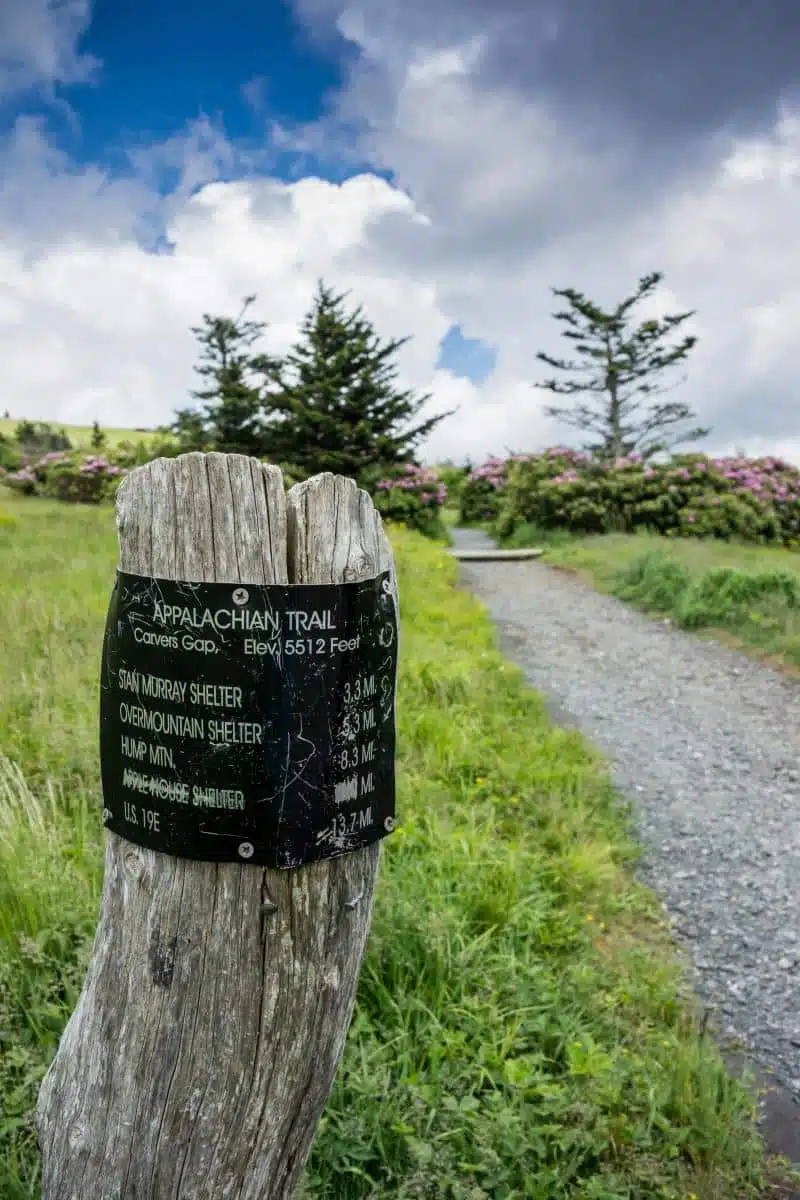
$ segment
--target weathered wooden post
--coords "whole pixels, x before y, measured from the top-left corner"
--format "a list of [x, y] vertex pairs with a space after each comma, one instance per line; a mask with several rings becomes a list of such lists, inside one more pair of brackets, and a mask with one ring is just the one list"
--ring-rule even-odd
[[122, 559], [104, 644], [101, 748], [108, 833], [101, 914], [84, 988], [41, 1089], [36, 1117], [43, 1157], [43, 1200], [279, 1200], [294, 1194], [342, 1054], [370, 923], [381, 838], [394, 825], [394, 696], [397, 644], [397, 589], [391, 550], [371, 501], [351, 480], [322, 474], [284, 493], [280, 470], [241, 456], [189, 454], [136, 469], [120, 487], [116, 509]]

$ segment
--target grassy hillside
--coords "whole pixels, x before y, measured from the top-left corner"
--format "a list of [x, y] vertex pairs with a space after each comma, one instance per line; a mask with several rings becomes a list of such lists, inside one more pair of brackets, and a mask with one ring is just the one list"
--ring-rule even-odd
[[[398, 718], [398, 831], [386, 840], [374, 919], [343, 1064], [322, 1122], [307, 1173], [307, 1195], [338, 1200], [449, 1198], [460, 1200], [742, 1200], [766, 1195], [778, 1168], [765, 1162], [750, 1097], [725, 1070], [714, 1046], [698, 1029], [686, 1001], [659, 905], [631, 876], [637, 853], [602, 759], [574, 732], [551, 727], [543, 701], [498, 652], [485, 609], [456, 585], [456, 563], [440, 548], [399, 530], [392, 535], [400, 573], [403, 631]], [[81, 985], [97, 914], [102, 869], [97, 744], [97, 688], [102, 632], [117, 556], [112, 512], [13, 499], [0, 501], [10, 519], [0, 525], [0, 895], [0, 1194], [10, 1200], [38, 1196], [38, 1158], [31, 1122], [36, 1090]]]
[[[63, 429], [76, 448], [89, 448], [91, 442], [92, 426], [63, 425], [58, 422], [51, 422], [54, 428], [59, 430]], [[124, 440], [131, 440], [135, 442], [142, 438], [146, 438], [151, 435], [152, 431], [141, 432], [130, 429], [118, 429], [101, 427], [106, 436], [106, 444], [109, 448]], [[12, 438], [22, 418], [0, 418], [0, 435]]]

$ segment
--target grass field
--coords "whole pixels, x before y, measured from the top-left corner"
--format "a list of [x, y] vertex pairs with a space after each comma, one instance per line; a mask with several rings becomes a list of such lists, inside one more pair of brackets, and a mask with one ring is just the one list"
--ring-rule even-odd
[[670, 539], [653, 536], [617, 534], [583, 539], [556, 539], [547, 548], [546, 561], [576, 571], [601, 589], [631, 602], [646, 611], [672, 620], [679, 626], [728, 641], [793, 672], [800, 669], [800, 553], [782, 549], [697, 539]]
[[[456, 565], [440, 548], [399, 530], [393, 536], [400, 574], [403, 638], [398, 715], [398, 831], [387, 839], [371, 934], [344, 1060], [306, 1172], [307, 1195], [334, 1200], [740, 1200], [777, 1195], [778, 1165], [766, 1162], [755, 1128], [753, 1100], [723, 1068], [718, 1052], [691, 1016], [659, 906], [631, 877], [637, 853], [602, 760], [576, 733], [551, 727], [542, 701], [497, 651], [487, 613], [456, 584]], [[102, 631], [117, 556], [112, 513], [1, 496], [8, 520], [0, 525], [0, 878], [0, 1196], [7, 1200], [38, 1196], [38, 1161], [31, 1117], [38, 1084], [78, 993], [95, 924], [101, 881], [101, 831], [97, 749], [97, 687]]]
[[[76, 449], [89, 449], [91, 444], [92, 426], [64, 425], [58, 422], [49, 422], [55, 429], [64, 431]], [[102, 430], [106, 437], [106, 445], [109, 449], [125, 440], [136, 441], [150, 437], [153, 431], [138, 431], [130, 429], [121, 429], [107, 428], [103, 426]], [[0, 418], [0, 437], [13, 438], [17, 428], [23, 418]]]
[[691, 538], [678, 539], [647, 535], [612, 534], [603, 537], [567, 540], [555, 544], [547, 557], [566, 565], [571, 565], [591, 572], [594, 578], [609, 585], [620, 570], [625, 570], [646, 553], [663, 552], [685, 566], [694, 577], [712, 568], [731, 567], [752, 573], [778, 569], [800, 574], [800, 553], [784, 549]]

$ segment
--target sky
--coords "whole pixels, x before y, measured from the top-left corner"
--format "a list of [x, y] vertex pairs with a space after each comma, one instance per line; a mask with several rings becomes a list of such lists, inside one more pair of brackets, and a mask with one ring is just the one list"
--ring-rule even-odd
[[288, 351], [320, 277], [362, 307], [383, 338], [410, 338], [397, 357], [400, 383], [428, 396], [427, 413], [457, 411], [439, 424], [423, 449], [426, 460], [463, 460], [580, 442], [580, 436], [547, 418], [537, 351], [564, 354], [552, 288], [573, 287], [610, 309], [653, 270], [665, 276], [646, 316], [694, 310], [688, 331], [699, 337], [675, 399], [685, 400], [712, 431], [703, 448], [720, 453], [778, 454], [800, 464], [800, 395], [797, 358], [800, 317], [800, 5], [791, 0], [674, 0], [663, 7], [624, 0], [241, 0], [1, 0], [0, 22], [0, 413], [55, 422], [152, 429], [189, 403], [198, 348], [190, 329], [206, 314], [234, 316], [246, 295], [257, 295], [251, 314], [266, 323], [264, 349]]

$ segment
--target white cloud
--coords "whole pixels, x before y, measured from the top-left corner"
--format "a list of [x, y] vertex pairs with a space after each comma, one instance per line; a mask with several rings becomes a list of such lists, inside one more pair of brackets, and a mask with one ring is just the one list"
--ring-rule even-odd
[[419, 54], [411, 61], [407, 69], [407, 80], [410, 85], [416, 86], [439, 82], [454, 76], [467, 76], [478, 62], [486, 44], [485, 37], [475, 37], [468, 44], [439, 51]]
[[80, 52], [78, 44], [89, 23], [92, 0], [25, 0], [20, 2], [5, 0], [0, 6], [0, 99], [7, 98], [10, 94], [34, 88], [49, 90], [58, 84], [66, 84], [94, 79], [100, 64], [91, 56]]
[[[341, 110], [349, 119], [359, 107], [367, 127], [362, 141], [381, 165], [390, 167], [427, 214], [436, 233], [425, 245], [402, 231], [382, 248], [433, 281], [447, 311], [455, 311], [466, 335], [481, 337], [499, 348], [497, 373], [483, 391], [498, 395], [498, 373], [511, 380], [538, 378], [534, 351], [559, 347], [549, 287], [572, 285], [609, 306], [629, 293], [641, 275], [658, 268], [667, 276], [656, 306], [663, 311], [698, 310], [691, 328], [701, 339], [689, 362], [689, 381], [680, 394], [716, 426], [716, 443], [775, 438], [800, 450], [800, 408], [795, 399], [796, 262], [800, 261], [800, 224], [796, 219], [800, 169], [800, 115], [784, 107], [771, 129], [743, 138], [721, 132], [700, 154], [684, 155], [656, 185], [647, 175], [656, 160], [639, 160], [637, 148], [612, 126], [607, 138], [598, 138], [598, 124], [585, 129], [531, 93], [481, 75], [478, 55], [463, 55], [464, 41], [447, 52], [431, 47], [426, 71], [424, 49], [416, 45], [407, 55], [411, 68], [398, 80], [398, 46], [385, 35], [383, 8], [348, 13], [347, 30], [365, 29], [371, 64], [356, 71]], [[539, 406], [548, 396], [506, 392], [502, 402], [514, 408], [521, 441], [534, 441], [546, 433]], [[383, 56], [396, 87], [387, 93], [374, 83]]]
[[338, 185], [311, 178], [290, 186], [270, 179], [208, 184], [186, 200], [167, 228], [175, 251], [170, 255], [147, 254], [130, 236], [112, 244], [84, 229], [41, 247], [19, 247], [8, 241], [1, 247], [0, 348], [4, 361], [3, 404], [16, 416], [27, 415], [67, 422], [100, 420], [102, 424], [147, 426], [169, 419], [172, 410], [186, 402], [197, 347], [189, 330], [205, 312], [234, 314], [246, 293], [258, 292], [254, 316], [269, 323], [267, 344], [277, 351], [289, 349], [320, 275], [363, 305], [384, 337], [416, 335], [397, 359], [409, 384], [420, 388], [429, 381], [439, 342], [448, 327], [431, 285], [383, 273], [370, 256], [371, 226], [386, 213], [411, 213], [408, 198], [375, 176], [363, 176]]
[[[72, 170], [33, 123], [22, 123], [0, 166], [12, 197], [0, 205], [0, 353], [4, 366], [0, 409], [47, 419], [142, 426], [164, 421], [187, 400], [196, 348], [189, 328], [206, 312], [234, 314], [245, 294], [258, 293], [255, 316], [270, 323], [269, 345], [279, 351], [291, 344], [319, 276], [361, 303], [383, 337], [413, 337], [399, 357], [403, 384], [433, 393], [437, 412], [459, 405], [459, 413], [436, 429], [428, 447], [429, 457], [463, 457], [536, 447], [563, 435], [543, 418], [547, 397], [530, 386], [539, 376], [537, 349], [560, 350], [551, 286], [575, 286], [603, 304], [614, 304], [650, 270], [664, 270], [666, 288], [657, 301], [664, 311], [695, 309], [699, 344], [689, 363], [689, 383], [678, 393], [718, 429], [711, 448], [777, 450], [800, 460], [800, 408], [795, 397], [794, 336], [800, 314], [795, 264], [800, 260], [800, 223], [796, 221], [800, 118], [787, 110], [762, 137], [720, 140], [657, 191], [645, 181], [632, 188], [637, 166], [627, 142], [597, 139], [509, 85], [487, 85], [481, 78], [482, 37], [462, 38], [446, 48], [392, 44], [353, 11], [345, 28], [372, 56], [357, 72], [330, 123], [283, 133], [313, 147], [349, 137], [349, 150], [397, 173], [395, 186], [368, 172], [339, 185], [310, 177], [288, 185], [262, 176], [215, 183], [240, 160], [222, 131], [204, 120], [138, 158], [134, 179], [110, 181], [98, 170]], [[441, 338], [452, 324], [498, 348], [497, 368], [480, 388], [435, 367]], [[149, 255], [136, 239], [157, 214], [165, 216], [172, 255]], [[165, 203], [157, 192], [162, 167], [180, 167], [183, 183]], [[356, 145], [342, 128], [358, 117], [364, 129]]]

